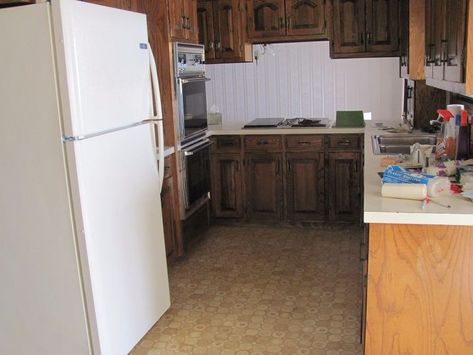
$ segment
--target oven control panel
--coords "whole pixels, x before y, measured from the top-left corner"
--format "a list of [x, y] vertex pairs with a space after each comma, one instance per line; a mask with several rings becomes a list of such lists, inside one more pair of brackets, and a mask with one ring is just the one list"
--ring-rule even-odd
[[204, 46], [200, 45], [184, 44], [180, 43], [176, 43], [174, 47], [175, 73], [177, 77], [201, 76], [205, 76], [205, 53]]

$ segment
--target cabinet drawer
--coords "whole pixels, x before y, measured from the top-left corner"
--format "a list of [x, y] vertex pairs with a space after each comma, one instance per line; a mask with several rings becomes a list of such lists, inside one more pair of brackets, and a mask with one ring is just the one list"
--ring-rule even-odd
[[165, 179], [172, 176], [172, 159], [174, 155], [175, 154], [171, 154], [164, 159], [164, 179]]
[[282, 150], [282, 136], [263, 135], [261, 136], [247, 136], [243, 139], [245, 139], [245, 149], [255, 151], [275, 151]]
[[241, 146], [241, 137], [239, 136], [219, 136], [213, 138], [214, 142], [211, 149], [213, 153], [223, 153], [236, 152], [240, 152]]
[[286, 146], [288, 150], [302, 150], [319, 151], [323, 151], [324, 147], [324, 136], [316, 135], [291, 135], [286, 137]]
[[333, 135], [329, 136], [329, 148], [334, 149], [346, 149], [355, 148], [355, 149], [360, 147], [360, 136], [358, 135]]

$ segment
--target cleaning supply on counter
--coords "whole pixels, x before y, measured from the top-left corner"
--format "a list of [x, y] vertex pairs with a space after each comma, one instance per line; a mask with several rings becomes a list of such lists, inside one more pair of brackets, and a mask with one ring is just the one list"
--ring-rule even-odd
[[393, 183], [383, 183], [381, 191], [381, 196], [385, 197], [415, 200], [424, 200], [427, 196], [427, 186], [423, 184], [415, 184]]
[[440, 109], [436, 111], [442, 118], [442, 123], [441, 134], [442, 138], [440, 142], [436, 148], [436, 159], [454, 159], [456, 146], [455, 139], [455, 125], [454, 116], [451, 112], [447, 110]]
[[452, 160], [448, 160], [444, 161], [435, 161], [430, 165], [423, 170], [423, 171], [426, 175], [437, 176], [452, 176], [456, 175], [457, 171], [457, 162]]
[[452, 195], [453, 193], [450, 180], [446, 177], [437, 177], [430, 179], [430, 180], [427, 185], [427, 193], [429, 197], [435, 197]]
[[460, 123], [457, 137], [456, 138], [456, 150], [455, 159], [459, 160], [468, 159], [469, 157], [469, 144], [470, 146], [469, 138], [469, 134], [467, 124], [468, 126], [468, 114], [464, 109], [461, 113]]

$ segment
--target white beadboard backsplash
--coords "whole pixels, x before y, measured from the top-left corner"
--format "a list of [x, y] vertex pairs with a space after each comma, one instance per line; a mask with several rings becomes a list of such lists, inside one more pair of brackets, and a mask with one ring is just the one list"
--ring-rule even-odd
[[[373, 120], [390, 121], [400, 118], [402, 82], [399, 76], [398, 58], [334, 59], [329, 58], [329, 42], [312, 42], [277, 44], [270, 45], [274, 55], [267, 53], [256, 62], [248, 63], [207, 65], [206, 69], [211, 81], [207, 83], [207, 102], [209, 110], [213, 104], [219, 107], [224, 125], [238, 126], [260, 117], [326, 117], [334, 121], [336, 110], [361, 110], [372, 113]], [[253, 46], [256, 51], [262, 46]]]

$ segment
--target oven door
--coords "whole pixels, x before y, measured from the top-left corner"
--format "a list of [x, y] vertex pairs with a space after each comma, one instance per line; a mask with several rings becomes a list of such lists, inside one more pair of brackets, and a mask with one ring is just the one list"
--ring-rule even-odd
[[195, 144], [190, 146], [183, 151], [183, 169], [183, 178], [185, 186], [184, 191], [184, 199], [186, 212], [192, 209], [197, 205], [200, 206], [202, 201], [203, 202], [208, 199], [208, 195], [210, 191], [210, 146], [212, 143], [209, 139], [205, 139]]
[[207, 113], [206, 90], [206, 82], [211, 80], [202, 76], [197, 78], [177, 78], [178, 92], [179, 122], [181, 144], [183, 145], [201, 135], [207, 130]]

